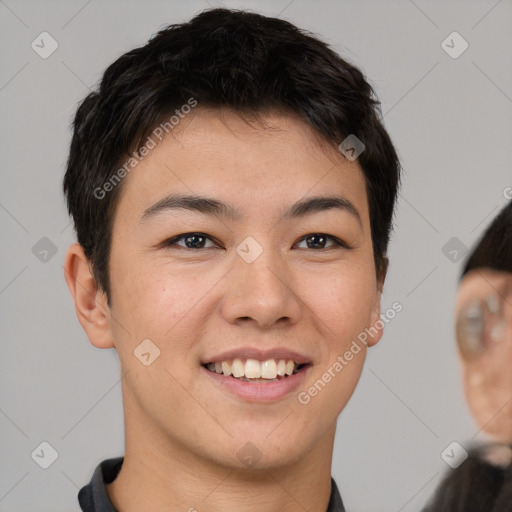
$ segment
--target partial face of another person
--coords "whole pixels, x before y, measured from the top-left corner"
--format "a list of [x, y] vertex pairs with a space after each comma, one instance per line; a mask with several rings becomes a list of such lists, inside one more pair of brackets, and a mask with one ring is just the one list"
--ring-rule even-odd
[[[249, 442], [257, 448], [259, 468], [290, 464], [302, 457], [334, 429], [338, 415], [350, 399], [362, 371], [366, 351], [364, 347], [341, 370], [333, 371], [333, 366], [362, 331], [379, 321], [382, 279], [376, 279], [365, 178], [358, 163], [344, 158], [336, 149], [321, 146], [309, 126], [291, 117], [268, 113], [264, 124], [243, 122], [235, 113], [199, 109], [152, 150], [126, 177], [115, 214], [109, 267], [112, 292], [107, 331], [99, 342], [90, 334], [92, 344], [116, 347], [125, 376], [123, 383], [126, 421], [139, 426], [140, 434], [159, 441], [159, 450], [168, 450], [166, 440], [214, 463], [232, 467], [245, 467], [238, 451]], [[147, 338], [161, 353], [148, 367], [133, 352]], [[251, 382], [215, 371], [243, 371], [253, 376], [265, 370], [266, 382]], [[331, 378], [314, 392], [307, 404], [299, 402], [298, 394], [311, 388], [330, 369]], [[292, 209], [296, 204], [320, 197], [339, 198], [338, 205], [327, 208], [323, 201]], [[204, 203], [175, 203], [176, 196], [204, 197], [216, 202]], [[295, 374], [271, 377], [283, 366], [282, 359]], [[368, 339], [368, 347], [378, 342], [381, 332]]]
[[465, 396], [471, 412], [479, 428], [499, 442], [512, 443], [512, 274], [483, 268], [470, 271], [461, 281], [456, 302], [456, 336], [462, 363]]

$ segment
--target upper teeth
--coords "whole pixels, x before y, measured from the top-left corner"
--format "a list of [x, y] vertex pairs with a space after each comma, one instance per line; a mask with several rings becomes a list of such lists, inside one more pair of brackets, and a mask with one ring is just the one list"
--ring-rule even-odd
[[293, 360], [278, 359], [280, 360], [271, 359], [261, 362], [254, 359], [247, 359], [245, 363], [240, 359], [237, 358], [232, 361], [226, 361], [211, 363], [208, 364], [207, 368], [218, 373], [222, 373], [226, 376], [232, 375], [235, 377], [274, 379], [278, 376], [292, 375], [297, 365]]

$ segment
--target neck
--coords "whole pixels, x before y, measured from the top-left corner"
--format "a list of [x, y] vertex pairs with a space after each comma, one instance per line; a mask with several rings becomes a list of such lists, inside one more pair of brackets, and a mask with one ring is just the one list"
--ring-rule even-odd
[[[331, 427], [310, 451], [285, 466], [256, 469], [242, 469], [221, 464], [191, 451], [177, 440], [165, 435], [153, 425], [144, 424], [144, 414], [127, 414], [125, 403], [125, 456], [122, 468], [115, 481], [107, 485], [107, 493], [118, 512], [133, 512], [144, 510], [155, 512], [194, 512], [207, 510], [211, 512], [234, 512], [242, 509], [247, 512], [326, 512], [331, 492], [331, 463], [336, 423]], [[137, 418], [137, 423], [126, 421]]]

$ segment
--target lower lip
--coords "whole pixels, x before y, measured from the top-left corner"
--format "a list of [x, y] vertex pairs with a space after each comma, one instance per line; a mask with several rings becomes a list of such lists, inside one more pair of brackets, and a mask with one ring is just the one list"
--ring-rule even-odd
[[306, 373], [309, 369], [311, 365], [307, 365], [300, 371], [282, 379], [275, 381], [266, 383], [262, 382], [247, 382], [239, 380], [235, 378], [214, 372], [202, 367], [202, 370], [215, 382], [231, 393], [247, 401], [260, 402], [275, 402], [285, 397], [297, 389], [303, 381]]

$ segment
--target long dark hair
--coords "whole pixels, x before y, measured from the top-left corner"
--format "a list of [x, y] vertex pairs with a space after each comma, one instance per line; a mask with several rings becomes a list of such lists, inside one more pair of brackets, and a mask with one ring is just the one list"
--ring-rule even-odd
[[485, 446], [471, 448], [467, 459], [457, 468], [449, 472], [426, 507], [421, 512], [510, 512], [512, 508], [512, 465], [502, 467], [492, 464], [486, 460], [484, 456], [489, 447]]

